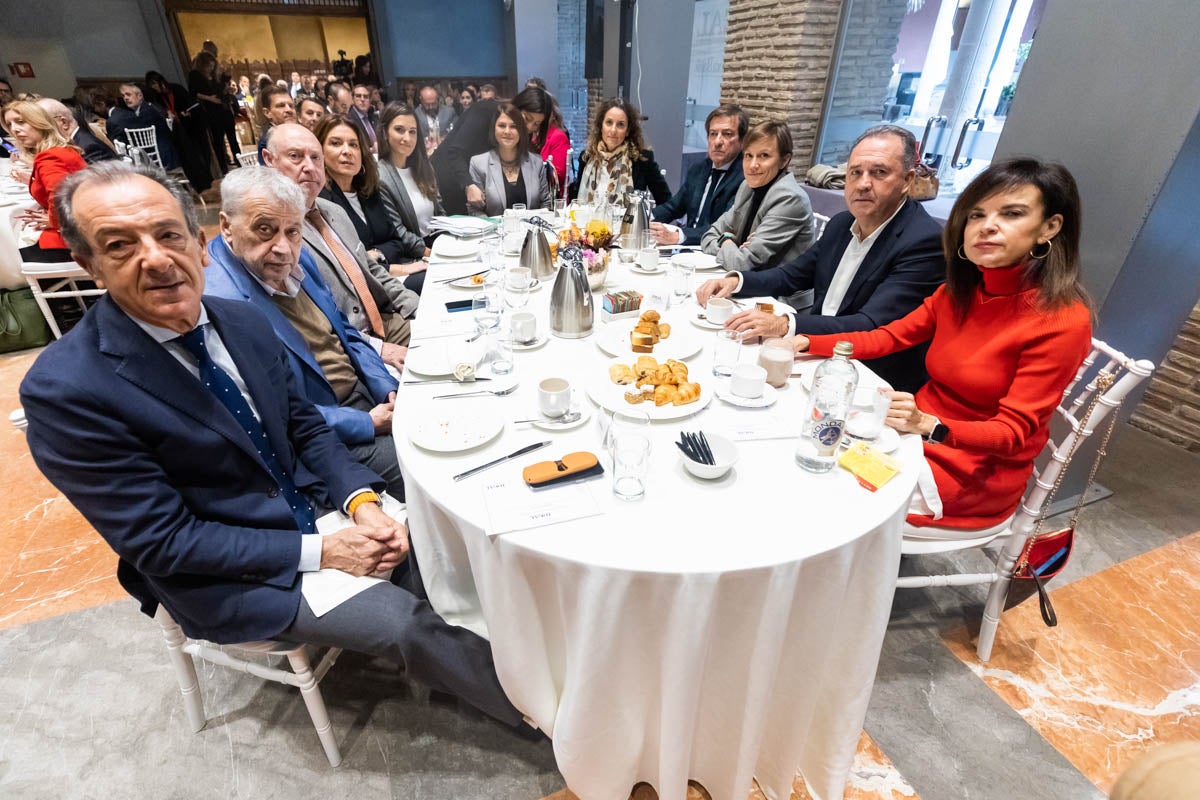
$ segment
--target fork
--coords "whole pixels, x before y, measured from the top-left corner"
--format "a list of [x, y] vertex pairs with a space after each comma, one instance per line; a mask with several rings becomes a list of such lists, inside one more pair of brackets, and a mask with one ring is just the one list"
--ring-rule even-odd
[[431, 399], [441, 399], [476, 396], [481, 395], [503, 396], [511, 394], [517, 388], [515, 385], [504, 389], [496, 390], [479, 390], [463, 393], [436, 395]]
[[[464, 343], [471, 343], [479, 339], [483, 335], [483, 331], [478, 331], [476, 334], [464, 340]], [[423, 346], [429, 342], [422, 341], [418, 343], [409, 345], [407, 349], [411, 350]], [[428, 339], [447, 338], [459, 336], [463, 334], [447, 334], [447, 335], [428, 337]]]

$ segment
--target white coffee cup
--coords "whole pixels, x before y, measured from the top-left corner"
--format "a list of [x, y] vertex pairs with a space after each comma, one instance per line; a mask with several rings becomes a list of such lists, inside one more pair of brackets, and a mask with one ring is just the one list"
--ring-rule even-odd
[[639, 250], [637, 262], [640, 268], [647, 271], [656, 271], [658, 268], [659, 258], [659, 254], [656, 247], [651, 247]]
[[537, 337], [537, 331], [536, 318], [534, 314], [529, 312], [518, 312], [511, 315], [511, 328], [514, 339], [519, 343], [529, 343], [535, 341]]
[[705, 308], [705, 316], [708, 321], [718, 324], [722, 324], [730, 318], [733, 314], [734, 307], [730, 299], [724, 298], [710, 297]]
[[540, 413], [545, 416], [551, 418], [561, 417], [569, 411], [571, 400], [571, 389], [568, 381], [561, 378], [547, 378], [540, 382], [538, 388], [538, 404]]
[[766, 378], [766, 370], [756, 364], [740, 364], [735, 366], [730, 379], [730, 391], [736, 396], [748, 399], [756, 399], [762, 396]]

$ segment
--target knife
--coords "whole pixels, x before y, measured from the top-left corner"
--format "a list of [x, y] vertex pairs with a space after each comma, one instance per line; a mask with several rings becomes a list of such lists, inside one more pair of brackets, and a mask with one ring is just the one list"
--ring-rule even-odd
[[482, 382], [492, 380], [488, 377], [477, 377], [471, 380], [460, 380], [452, 378], [442, 379], [407, 381], [403, 381], [401, 385], [418, 385], [441, 384], [451, 383], [462, 384], [469, 384], [475, 382]]
[[457, 481], [469, 477], [482, 471], [512, 459], [534, 451], [544, 447], [550, 445], [550, 440], [526, 446], [512, 453], [454, 476], [452, 480]]

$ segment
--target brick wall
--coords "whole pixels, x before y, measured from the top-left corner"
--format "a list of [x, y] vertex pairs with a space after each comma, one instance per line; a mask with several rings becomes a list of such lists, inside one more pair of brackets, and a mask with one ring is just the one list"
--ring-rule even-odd
[[577, 151], [587, 132], [588, 83], [585, 78], [586, 0], [558, 0], [558, 93], [557, 100], [573, 147]]
[[[604, 82], [602, 78], [592, 78], [587, 81], [587, 111], [585, 129], [591, 124], [600, 105], [605, 98], [603, 93], [604, 89]], [[576, 148], [577, 152], [581, 152], [587, 147], [586, 132], [583, 137], [580, 139]]]
[[721, 95], [722, 102], [735, 102], [743, 106], [753, 122], [771, 119], [787, 119], [794, 139], [793, 171], [801, 176], [810, 166], [842, 0], [730, 0]]
[[1148, 388], [1131, 419], [1133, 425], [1194, 452], [1200, 452], [1200, 304], [1197, 304], [1184, 324], [1171, 349], [1152, 377]]

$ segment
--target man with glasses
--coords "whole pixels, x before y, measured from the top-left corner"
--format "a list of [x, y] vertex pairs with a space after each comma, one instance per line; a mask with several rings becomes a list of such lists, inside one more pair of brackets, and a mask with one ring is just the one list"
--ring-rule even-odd
[[354, 87], [352, 94], [353, 103], [347, 115], [351, 120], [364, 130], [370, 143], [372, 153], [377, 153], [377, 135], [375, 129], [378, 121], [376, 113], [371, 105], [372, 87], [366, 84], [360, 84]]

